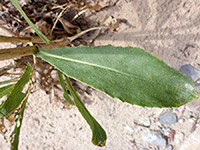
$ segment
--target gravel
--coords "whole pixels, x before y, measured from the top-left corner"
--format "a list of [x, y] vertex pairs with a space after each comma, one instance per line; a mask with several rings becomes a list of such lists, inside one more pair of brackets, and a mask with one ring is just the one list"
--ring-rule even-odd
[[167, 143], [166, 140], [161, 133], [162, 132], [156, 131], [148, 130], [144, 135], [142, 138], [142, 140], [150, 144], [154, 145], [158, 145], [162, 147], [165, 147]]
[[168, 112], [163, 114], [158, 118], [158, 120], [161, 124], [168, 125], [174, 125], [177, 121], [177, 117], [175, 113]]
[[137, 150], [150, 150], [146, 148], [145, 148], [137, 147]]
[[132, 134], [134, 131], [133, 127], [132, 127], [128, 125], [125, 126], [125, 127], [127, 131], [131, 132]]
[[170, 145], [169, 145], [163, 150], [173, 150], [173, 147]]
[[189, 64], [185, 64], [187, 65], [182, 66], [179, 71], [180, 71], [185, 74], [193, 80], [193, 82], [195, 82], [199, 80], [200, 78], [200, 69], [193, 66]]
[[146, 127], [149, 127], [151, 124], [150, 119], [147, 117], [142, 117], [140, 118], [138, 123]]

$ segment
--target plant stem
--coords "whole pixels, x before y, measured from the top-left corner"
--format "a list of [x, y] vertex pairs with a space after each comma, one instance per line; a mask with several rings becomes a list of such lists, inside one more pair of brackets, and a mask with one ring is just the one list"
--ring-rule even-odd
[[29, 55], [35, 54], [39, 51], [38, 50], [36, 46], [29, 46], [25, 47], [12, 48], [8, 49], [0, 49], [0, 61], [10, 59], [16, 58]]
[[0, 42], [13, 42], [17, 43], [26, 42], [31, 42], [31, 38], [23, 37], [12, 37], [0, 36]]
[[10, 70], [10, 69], [14, 68], [14, 65], [12, 64], [9, 65], [2, 68], [0, 68], [0, 77]]
[[[25, 43], [30, 42], [40, 44], [42, 43], [43, 45], [44, 41], [38, 36], [34, 36], [30, 38], [28, 37], [21, 37], [13, 36], [15, 37], [11, 36], [13, 37], [4, 36], [0, 35], [0, 42], [8, 42], [21, 43]], [[53, 37], [47, 36], [48, 38], [53, 39]]]
[[23, 10], [22, 9], [18, 2], [18, 0], [11, 0], [12, 3], [17, 9], [27, 22], [31, 27], [38, 35], [46, 44], [49, 44], [50, 42], [50, 40], [37, 28], [27, 16]]

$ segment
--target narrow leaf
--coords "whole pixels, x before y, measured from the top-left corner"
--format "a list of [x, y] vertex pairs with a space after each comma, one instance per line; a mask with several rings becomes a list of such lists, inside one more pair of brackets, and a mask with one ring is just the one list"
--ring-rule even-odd
[[26, 107], [27, 98], [23, 103], [22, 105], [19, 113], [17, 113], [18, 117], [16, 121], [16, 124], [14, 130], [11, 135], [11, 150], [18, 150], [19, 140], [20, 130], [22, 123], [24, 113], [25, 105]]
[[89, 125], [91, 129], [93, 134], [92, 136], [92, 140], [93, 144], [97, 145], [98, 146], [105, 146], [106, 140], [107, 138], [106, 133], [99, 123], [97, 122], [86, 108], [83, 103], [80, 99], [80, 97], [78, 96], [70, 82], [69, 78], [66, 76], [65, 76], [67, 84], [67, 85], [76, 105], [79, 111], [85, 119]]
[[89, 47], [85, 46], [65, 48], [61, 48], [48, 50], [39, 48], [40, 51], [37, 56], [48, 62], [65, 74], [73, 78], [83, 82], [110, 95], [110, 96], [118, 98], [125, 102], [142, 106], [153, 107], [176, 107], [198, 98], [198, 94], [195, 90], [193, 82], [185, 75], [167, 65], [164, 61], [145, 51], [139, 48], [127, 47], [126, 48], [120, 47], [114, 47], [109, 45], [105, 46]]
[[13, 4], [24, 18], [27, 22], [38, 35], [46, 44], [49, 44], [50, 40], [47, 38], [46, 37], [43, 33], [39, 30], [38, 29], [31, 21], [27, 16], [23, 10], [22, 9], [18, 2], [18, 0], [11, 0], [11, 1]]
[[19, 107], [19, 106], [22, 102], [27, 94], [28, 93], [25, 93], [21, 92], [22, 89], [27, 83], [30, 79], [32, 71], [32, 69], [30, 65], [28, 64], [25, 70], [25, 71], [18, 82], [14, 85], [13, 89], [9, 95], [8, 95], [6, 100], [5, 101], [0, 107], [0, 117], [6, 116], [10, 113], [14, 111], [15, 109]]
[[2, 68], [0, 68], [0, 76], [1, 76], [7, 72], [14, 67], [13, 65], [9, 65], [7, 66], [6, 66]]
[[10, 85], [8, 85], [0, 88], [0, 98], [1, 98], [6, 95], [7, 95], [11, 92], [14, 87], [14, 84]]
[[58, 70], [58, 75], [59, 81], [60, 83], [64, 93], [63, 96], [66, 100], [68, 102], [70, 103], [68, 104], [73, 104], [73, 103], [68, 94], [64, 80], [61, 72], [59, 71]]
[[0, 35], [0, 42], [13, 42], [18, 43], [27, 42], [31, 42], [31, 38], [25, 37], [11, 37]]
[[12, 79], [0, 82], [0, 86], [6, 84], [18, 81], [19, 78], [14, 78]]

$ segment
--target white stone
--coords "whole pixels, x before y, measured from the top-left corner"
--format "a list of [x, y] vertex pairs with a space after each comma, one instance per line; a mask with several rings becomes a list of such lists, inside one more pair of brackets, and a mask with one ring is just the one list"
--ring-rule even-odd
[[132, 132], [134, 132], [134, 130], [131, 126], [127, 125], [125, 126], [127, 127], [125, 127], [127, 131]]
[[150, 119], [147, 117], [141, 117], [139, 120], [139, 124], [143, 125], [147, 127], [149, 127], [151, 123]]

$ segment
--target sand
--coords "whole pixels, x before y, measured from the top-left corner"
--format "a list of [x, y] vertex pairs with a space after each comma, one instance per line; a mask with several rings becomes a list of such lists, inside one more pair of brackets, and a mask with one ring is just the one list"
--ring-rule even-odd
[[[108, 138], [106, 147], [101, 148], [94, 146], [91, 142], [91, 132], [89, 127], [76, 108], [64, 109], [62, 103], [50, 100], [48, 95], [37, 87], [35, 91], [30, 97], [28, 101], [24, 116], [23, 124], [21, 129], [19, 149], [22, 150], [106, 150], [137, 150], [137, 147], [155, 148], [140, 140], [146, 130], [150, 129], [159, 130], [156, 118], [162, 113], [169, 109], [144, 108], [123, 103], [117, 99], [113, 99], [98, 91], [92, 90], [91, 96], [84, 92], [81, 96], [86, 101], [85, 105], [106, 131]], [[151, 52], [155, 55], [161, 58], [168, 64], [178, 70], [182, 64], [191, 64], [196, 66], [200, 63], [199, 58], [200, 34], [199, 26], [200, 22], [200, 0], [148, 0], [144, 1], [130, 0], [124, 0], [112, 1], [108, 5], [116, 4], [114, 6], [108, 7], [88, 19], [97, 20], [110, 16], [121, 19], [126, 19], [128, 23], [120, 23], [116, 32], [103, 33], [94, 40], [94, 45], [104, 45], [111, 44], [117, 46], [128, 46], [139, 47]], [[180, 149], [183, 150], [190, 144], [188, 136], [194, 134], [189, 131], [193, 125], [186, 120], [185, 123], [177, 123], [173, 128], [178, 132], [184, 133], [186, 142], [182, 141], [181, 145], [176, 145], [176, 150]], [[139, 121], [141, 117], [146, 117], [151, 119], [151, 127], [146, 127], [138, 126], [134, 123]], [[0, 149], [7, 150], [10, 145], [1, 138]], [[1, 44], [1, 47], [11, 47], [11, 44]], [[186, 146], [180, 148], [183, 142]], [[198, 144], [198, 140], [192, 144]], [[4, 62], [0, 62], [2, 67]], [[0, 33], [5, 34], [2, 30]], [[176, 113], [180, 114], [180, 111]]]

